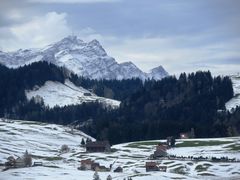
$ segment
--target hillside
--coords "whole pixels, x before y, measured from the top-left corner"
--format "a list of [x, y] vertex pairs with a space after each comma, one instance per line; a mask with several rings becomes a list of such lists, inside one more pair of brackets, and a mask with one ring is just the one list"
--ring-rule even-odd
[[[77, 180], [80, 176], [82, 180], [87, 180], [92, 179], [94, 171], [81, 171], [77, 170], [80, 164], [80, 160], [89, 158], [98, 162], [102, 165], [108, 166], [114, 162], [113, 169], [119, 166], [123, 166], [123, 173], [103, 172], [99, 172], [100, 178], [104, 180], [110, 174], [115, 180], [121, 180], [130, 176], [135, 180], [170, 179], [231, 179], [239, 179], [240, 175], [240, 163], [199, 161], [163, 160], [158, 162], [163, 165], [167, 165], [167, 172], [146, 172], [144, 167], [150, 155], [155, 150], [155, 146], [161, 140], [134, 142], [122, 144], [113, 146], [114, 152], [108, 153], [85, 153], [85, 149], [79, 146], [82, 138], [86, 139], [91, 137], [79, 131], [74, 130], [72, 134], [69, 128], [58, 125], [41, 123], [28, 121], [16, 121], [8, 120], [6, 121], [0, 120], [0, 163], [5, 162], [6, 158], [11, 155], [18, 156], [22, 155], [26, 149], [33, 155], [33, 161], [43, 162], [43, 167], [37, 167], [13, 169], [0, 173], [2, 180], [19, 180], [29, 178], [36, 180], [49, 179], [66, 179]], [[231, 137], [229, 138], [201, 139], [177, 140], [176, 148], [168, 150], [168, 153], [180, 156], [184, 155], [195, 156], [205, 156], [226, 157], [240, 159], [240, 137]], [[62, 144], [67, 144], [71, 150], [65, 154], [60, 154], [59, 150]]]
[[230, 111], [231, 111], [232, 108], [236, 108], [236, 106], [240, 106], [240, 76], [234, 75], [236, 76], [231, 76], [232, 84], [233, 82], [234, 97], [226, 103], [226, 109]]
[[25, 92], [28, 99], [29, 100], [32, 98], [41, 97], [43, 100], [44, 104], [52, 108], [55, 106], [59, 106], [60, 107], [70, 105], [82, 104], [83, 102], [87, 103], [88, 102], [98, 102], [104, 105], [105, 106], [109, 106], [114, 108], [119, 107], [120, 103], [120, 101], [109, 99], [103, 97], [99, 97], [93, 93], [81, 87], [75, 85], [70, 81], [67, 79], [64, 84], [59, 82], [48, 81], [47, 80], [43, 86], [33, 88], [33, 90], [26, 90]]

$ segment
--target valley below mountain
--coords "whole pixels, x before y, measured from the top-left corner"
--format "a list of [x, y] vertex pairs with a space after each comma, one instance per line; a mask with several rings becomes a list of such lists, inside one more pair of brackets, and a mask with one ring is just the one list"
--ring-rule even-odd
[[[146, 172], [145, 167], [146, 162], [150, 162], [149, 157], [154, 151], [157, 144], [166, 140], [158, 140], [131, 142], [116, 145], [112, 146], [113, 152], [105, 153], [87, 153], [84, 147], [81, 146], [81, 140], [89, 138], [95, 141], [95, 139], [80, 131], [58, 125], [28, 121], [24, 121], [5, 119], [0, 119], [0, 165], [7, 161], [7, 157], [12, 156], [16, 157], [21, 156], [26, 150], [33, 156], [33, 162], [41, 162], [42, 166], [11, 169], [0, 173], [1, 180], [22, 180], [28, 178], [37, 180], [48, 179], [70, 179], [75, 180], [81, 178], [81, 180], [88, 180], [93, 179], [94, 171], [88, 170], [83, 171], [78, 169], [81, 160], [90, 159], [102, 165], [108, 167], [112, 164], [112, 170], [108, 172], [98, 172], [101, 179], [106, 179], [109, 174], [113, 179], [122, 180], [131, 176], [133, 180], [171, 179], [185, 179], [189, 180], [198, 179], [239, 179], [240, 162], [213, 162], [207, 161], [175, 160], [156, 160], [160, 165], [168, 167], [166, 172]], [[167, 150], [167, 153], [181, 157], [182, 156], [224, 157], [233, 158], [240, 161], [240, 155], [239, 151], [240, 145], [240, 137], [230, 137], [228, 138], [216, 138], [176, 140], [176, 147]], [[65, 153], [60, 152], [61, 146], [65, 144], [71, 149]], [[112, 171], [120, 166], [123, 168], [123, 173]]]

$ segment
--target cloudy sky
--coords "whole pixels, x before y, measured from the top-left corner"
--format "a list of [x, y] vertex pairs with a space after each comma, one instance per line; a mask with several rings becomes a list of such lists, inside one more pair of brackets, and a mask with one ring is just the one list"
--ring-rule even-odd
[[210, 70], [215, 74], [229, 74], [240, 72], [240, 0], [121, 0], [0, 0], [0, 50], [5, 51], [12, 51], [21, 48], [43, 47], [48, 44], [59, 40], [64, 37], [72, 34], [77, 35], [83, 40], [88, 41], [95, 39], [99, 40], [109, 55], [113, 57], [119, 62], [128, 61], [132, 61], [143, 70], [146, 71], [156, 66], [161, 65], [171, 74], [178, 74], [183, 71], [190, 72], [198, 70]]

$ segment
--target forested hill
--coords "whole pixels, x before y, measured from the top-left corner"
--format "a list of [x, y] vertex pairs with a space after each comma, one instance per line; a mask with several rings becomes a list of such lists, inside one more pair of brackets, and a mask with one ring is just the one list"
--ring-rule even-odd
[[[152, 80], [148, 80], [144, 82], [138, 79], [124, 80], [120, 81], [116, 80], [92, 80], [77, 76], [68, 72], [67, 70], [45, 62], [39, 62], [16, 69], [9, 69], [0, 65], [0, 117], [10, 117], [8, 118], [42, 121], [67, 125], [73, 123], [78, 127], [98, 139], [109, 139], [111, 143], [115, 143], [139, 140], [165, 138], [170, 135], [173, 136], [178, 136], [180, 132], [184, 132], [194, 128], [197, 137], [216, 137], [234, 135], [238, 135], [240, 131], [240, 108], [231, 114], [225, 110], [225, 103], [233, 97], [233, 91], [231, 79], [227, 77], [212, 77], [211, 72], [198, 72], [187, 75], [185, 73], [181, 74], [179, 78], [174, 77], [168, 77], [158, 81]], [[46, 106], [41, 102], [35, 102], [35, 100], [28, 101], [25, 95], [25, 90], [33, 87], [36, 85], [41, 86], [48, 80], [64, 82], [66, 78], [70, 79], [75, 85], [90, 89], [95, 93], [100, 96], [121, 100], [120, 108], [116, 109], [108, 109], [97, 103], [85, 103], [84, 104], [50, 108]]]
[[63, 72], [64, 72], [62, 68], [58, 68], [54, 65], [44, 62], [40, 62], [38, 63], [34, 63], [28, 66], [26, 66], [16, 69], [10, 69], [0, 64], [0, 118], [7, 114], [17, 111], [18, 106], [28, 103], [25, 94], [25, 89], [31, 89], [36, 85], [40, 86], [44, 84], [48, 80], [63, 82], [65, 78]]
[[193, 128], [197, 137], [215, 137], [222, 136], [237, 135], [240, 129], [239, 114], [237, 116], [237, 111], [233, 114], [231, 114], [225, 110], [225, 103], [234, 96], [231, 81], [228, 77], [212, 77], [210, 72], [198, 72], [187, 75], [185, 73], [181, 74], [179, 78], [173, 77], [164, 78], [162, 81], [146, 81], [143, 87], [123, 101], [119, 110], [107, 114], [107, 116], [100, 119], [100, 117], [95, 122], [89, 132], [90, 133], [99, 138], [109, 137], [113, 143], [148, 139], [165, 138], [172, 135], [177, 136], [182, 132], [186, 132]]

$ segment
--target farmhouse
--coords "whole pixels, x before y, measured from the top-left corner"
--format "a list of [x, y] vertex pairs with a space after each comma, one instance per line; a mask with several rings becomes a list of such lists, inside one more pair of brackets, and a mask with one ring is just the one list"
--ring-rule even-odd
[[154, 158], [152, 159], [157, 159], [158, 158], [167, 156], [167, 151], [166, 153], [167, 148], [168, 148], [166, 144], [158, 144], [157, 148], [156, 146], [156, 151], [154, 151], [154, 153], [152, 157]]
[[92, 170], [92, 165], [94, 162], [92, 160], [88, 159], [86, 160], [81, 160], [81, 165], [79, 169], [80, 170]]
[[89, 152], [109, 152], [111, 151], [111, 147], [108, 141], [97, 141], [95, 142], [88, 142], [86, 145], [86, 151]]
[[81, 160], [81, 166], [77, 169], [80, 170], [91, 170], [95, 171], [104, 172], [110, 171], [110, 169], [104, 166], [101, 166], [100, 164], [93, 161], [89, 159], [85, 160]]
[[162, 150], [156, 150], [155, 152], [154, 150], [153, 158], [156, 159], [158, 158], [167, 156], [167, 152]]
[[159, 169], [156, 162], [146, 162], [145, 166], [146, 168], [146, 172], [153, 171], [159, 171]]

